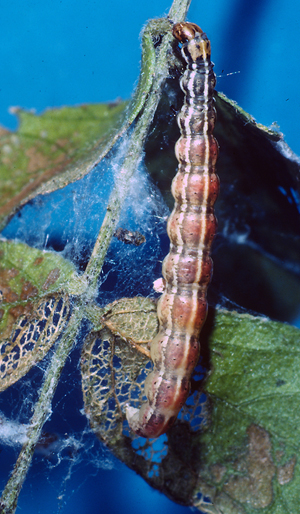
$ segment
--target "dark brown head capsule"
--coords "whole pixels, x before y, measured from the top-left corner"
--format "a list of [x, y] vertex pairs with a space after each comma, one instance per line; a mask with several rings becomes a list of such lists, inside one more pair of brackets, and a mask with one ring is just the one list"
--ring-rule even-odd
[[186, 61], [190, 65], [196, 63], [197, 65], [203, 62], [208, 64], [210, 63], [211, 49], [210, 42], [206, 35], [199, 26], [193, 23], [182, 22], [174, 25], [172, 31], [173, 35], [182, 45], [181, 52]]
[[175, 38], [182, 43], [190, 41], [196, 37], [198, 35], [202, 35], [203, 33], [202, 29], [197, 25], [193, 23], [183, 22], [179, 23], [176, 23], [173, 27], [172, 33]]

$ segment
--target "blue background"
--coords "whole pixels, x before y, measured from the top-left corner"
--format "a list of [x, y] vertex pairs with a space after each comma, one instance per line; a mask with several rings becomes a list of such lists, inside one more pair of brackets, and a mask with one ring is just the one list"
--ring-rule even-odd
[[[138, 78], [140, 55], [139, 34], [147, 19], [166, 15], [170, 6], [169, 0], [157, 0], [139, 3], [135, 1], [53, 0], [46, 2], [13, 0], [6, 2], [1, 0], [0, 55], [1, 59], [0, 108], [0, 124], [12, 129], [17, 128], [17, 119], [8, 113], [9, 106], [19, 106], [40, 112], [48, 107], [110, 101], [118, 97], [129, 98]], [[260, 122], [269, 125], [276, 120], [285, 136], [287, 142], [296, 153], [300, 154], [300, 134], [298, 85], [300, 81], [299, 37], [300, 3], [289, 0], [284, 2], [277, 0], [213, 0], [206, 2], [193, 0], [188, 19], [197, 23], [206, 31], [212, 43], [212, 54], [218, 79], [217, 89], [234, 99]], [[66, 483], [67, 505], [60, 510], [63, 514], [80, 512], [95, 514], [102, 511], [107, 514], [130, 510], [131, 514], [151, 514], [155, 511], [174, 514], [188, 512], [187, 508], [178, 506], [153, 490], [131, 471], [115, 461], [112, 469], [98, 470], [87, 463], [77, 469]], [[67, 473], [65, 466], [59, 466], [46, 477], [50, 467], [41, 465], [40, 472], [33, 471], [21, 495], [20, 505], [24, 514], [57, 512], [57, 496], [61, 491], [61, 484]], [[108, 458], [100, 452], [99, 460]]]
[[[1, 51], [0, 124], [15, 129], [18, 121], [8, 113], [8, 107], [17, 105], [26, 108], [35, 108], [39, 113], [47, 107], [114, 100], [118, 97], [128, 98], [131, 94], [139, 73], [140, 49], [139, 34], [147, 19], [166, 15], [170, 6], [170, 0], [152, 0], [148, 2], [113, 0], [53, 0], [47, 2], [12, 0], [8, 2], [1, 1], [1, 20], [0, 45]], [[277, 121], [288, 143], [296, 153], [300, 153], [299, 95], [297, 91], [300, 80], [299, 38], [300, 2], [292, 0], [212, 0], [208, 2], [192, 0], [188, 20], [197, 22], [207, 33], [212, 43], [212, 53], [217, 75], [223, 75], [218, 81], [217, 89], [225, 93], [237, 102], [260, 122], [267, 125]], [[224, 75], [233, 72], [241, 73], [229, 76]]]

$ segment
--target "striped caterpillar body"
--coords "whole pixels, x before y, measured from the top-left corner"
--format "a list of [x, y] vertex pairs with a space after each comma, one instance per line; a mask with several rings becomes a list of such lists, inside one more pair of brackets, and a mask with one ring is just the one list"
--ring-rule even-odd
[[170, 240], [170, 250], [163, 262], [164, 291], [158, 303], [159, 332], [152, 342], [150, 350], [154, 368], [146, 379], [145, 390], [147, 401], [139, 410], [132, 407], [127, 407], [126, 415], [130, 426], [135, 433], [146, 438], [155, 438], [167, 431], [175, 420], [189, 393], [191, 375], [198, 361], [200, 349], [199, 335], [206, 318], [207, 310], [206, 291], [212, 275], [212, 261], [210, 255], [210, 250], [217, 224], [213, 207], [218, 194], [219, 180], [215, 172], [215, 166], [218, 154], [218, 143], [212, 134], [216, 118], [213, 96], [216, 81], [210, 57], [210, 40], [196, 24], [183, 22], [173, 25], [173, 35], [180, 42], [182, 55], [186, 62], [187, 67], [180, 81], [180, 85], [185, 95], [185, 101], [177, 119], [181, 135], [175, 146], [175, 153], [179, 162], [178, 171], [172, 182], [172, 194], [175, 200], [174, 208], [168, 220], [167, 230]]

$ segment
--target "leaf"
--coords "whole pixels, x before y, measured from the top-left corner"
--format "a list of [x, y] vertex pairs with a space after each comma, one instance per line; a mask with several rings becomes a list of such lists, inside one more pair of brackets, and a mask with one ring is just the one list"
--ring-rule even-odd
[[138, 85], [128, 108], [125, 112], [128, 102], [119, 100], [106, 104], [83, 105], [78, 107], [64, 107], [60, 109], [49, 109], [40, 116], [18, 109], [14, 109], [20, 120], [20, 127], [15, 134], [2, 128], [0, 135], [0, 149], [3, 155], [0, 165], [0, 184], [1, 190], [0, 213], [0, 227], [5, 225], [8, 216], [12, 215], [18, 208], [32, 198], [39, 194], [49, 193], [81, 178], [89, 172], [106, 156], [108, 152], [134, 121], [142, 109], [152, 85], [155, 68], [156, 57], [152, 37], [152, 26], [159, 26], [164, 25], [160, 20], [155, 20], [146, 27], [143, 35], [142, 52], [142, 67]]
[[146, 27], [143, 33], [142, 46], [142, 55], [141, 70], [138, 85], [134, 93], [130, 106], [130, 110], [128, 114], [128, 120], [131, 124], [141, 111], [143, 107], [148, 94], [151, 88], [155, 71], [155, 65], [156, 59], [155, 50], [152, 37], [152, 31], [158, 20], [152, 20]]
[[[142, 384], [145, 377], [144, 368], [149, 362], [150, 355], [145, 342], [152, 339], [157, 331], [158, 327], [156, 312], [156, 308], [153, 301], [141, 297], [131, 298], [125, 298], [107, 305], [101, 319], [102, 329], [90, 333], [85, 342], [82, 352], [81, 364], [82, 380], [82, 387], [86, 411], [93, 426], [97, 426], [102, 435], [102, 439], [108, 442], [113, 439], [117, 442], [122, 436], [122, 407], [128, 396], [132, 399], [142, 394]], [[129, 384], [127, 377], [128, 373], [131, 378]], [[141, 377], [137, 378], [141, 370]], [[117, 364], [122, 362], [122, 367]]]
[[43, 358], [62, 332], [68, 320], [71, 309], [68, 292], [73, 293], [82, 291], [80, 280], [76, 273], [74, 266], [57, 254], [38, 250], [21, 243], [16, 243], [9, 241], [0, 241], [0, 288], [1, 294], [0, 317], [0, 390], [4, 390], [27, 373], [31, 367]]
[[[214, 134], [220, 146], [217, 170], [220, 180], [220, 193], [215, 205], [215, 210], [218, 221], [218, 231], [212, 250], [214, 273], [208, 296], [210, 304], [224, 304], [224, 298], [229, 301], [225, 305], [241, 305], [248, 311], [261, 312], [274, 319], [291, 322], [298, 316], [299, 308], [300, 273], [300, 168], [299, 159], [285, 143], [280, 133], [256, 123], [254, 119], [233, 102], [220, 93], [215, 93], [217, 120]], [[174, 153], [174, 145], [179, 136], [179, 131], [174, 113], [180, 109], [184, 98], [173, 76], [167, 84], [154, 121], [154, 126], [145, 145], [145, 161], [154, 181], [158, 185], [171, 210], [174, 201], [170, 191], [177, 163]]]
[[74, 265], [57, 254], [53, 252], [43, 251], [29, 247], [28, 245], [11, 241], [0, 241], [0, 290], [2, 294], [0, 334], [7, 334], [15, 320], [25, 309], [26, 304], [30, 305], [33, 300], [50, 294], [64, 291], [73, 294], [80, 290], [80, 280], [76, 273]]
[[154, 302], [150, 302], [147, 298], [140, 297], [129, 299], [125, 298], [114, 302], [107, 307], [107, 311], [101, 319], [102, 324], [109, 329], [114, 336], [118, 336], [128, 341], [140, 351], [150, 358], [150, 353], [147, 346], [158, 331], [158, 323], [156, 317], [156, 307]]
[[30, 247], [22, 243], [16, 243], [12, 241], [0, 241], [0, 290], [2, 294], [2, 302], [0, 308], [0, 337], [8, 337], [13, 325], [19, 317], [25, 313], [30, 312], [32, 302], [51, 293], [64, 292], [71, 294], [78, 294], [82, 289], [82, 285], [73, 265], [68, 261], [57, 254], [52, 252], [41, 251]]
[[1, 193], [0, 214], [3, 227], [7, 216], [12, 214], [16, 209], [37, 194], [48, 193], [82, 177], [94, 166], [94, 161], [101, 153], [111, 137], [111, 130], [117, 123], [121, 114], [126, 106], [126, 102], [118, 102], [114, 104], [107, 104], [85, 105], [77, 107], [64, 107], [60, 109], [47, 110], [42, 115], [38, 116], [32, 113], [19, 110], [20, 127], [17, 132], [13, 133], [6, 131], [0, 137], [0, 145], [2, 156], [0, 167], [0, 181]]
[[262, 509], [267, 513], [288, 512], [296, 512], [299, 499], [300, 473], [298, 458], [299, 454], [299, 402], [300, 380], [299, 376], [300, 356], [300, 334], [299, 329], [262, 318], [223, 312], [218, 315], [218, 321], [212, 335], [213, 343], [212, 365], [214, 370], [205, 386], [207, 391], [213, 399], [213, 407], [210, 431], [205, 434], [201, 441], [205, 448], [206, 465], [220, 476], [219, 487], [234, 500], [240, 502], [249, 514]]
[[[300, 481], [300, 472], [298, 460], [299, 445], [300, 333], [296, 328], [262, 318], [221, 311], [214, 318], [210, 316], [202, 334], [202, 364], [212, 368], [205, 385], [206, 397], [202, 395], [203, 379], [203, 368], [196, 368], [191, 396], [172, 429], [158, 440], [144, 440], [129, 433], [124, 416], [126, 402], [138, 407], [142, 400], [142, 389], [145, 378], [145, 368], [149, 368], [149, 361], [128, 342], [130, 338], [123, 328], [123, 339], [104, 329], [90, 336], [84, 347], [82, 357], [82, 371], [85, 408], [94, 431], [111, 449], [116, 455], [158, 489], [175, 501], [197, 507], [201, 512], [239, 514], [297, 512]], [[132, 313], [125, 312], [124, 305], [128, 311], [136, 309], [135, 299], [122, 299], [118, 316], [124, 311], [123, 327], [131, 325]], [[152, 324], [155, 317], [150, 300], [144, 299], [143, 312], [149, 303], [148, 321]], [[117, 301], [112, 308], [117, 310]]]
[[56, 341], [65, 327], [69, 317], [70, 311], [70, 303], [67, 295], [51, 295], [30, 305], [30, 311], [28, 303], [23, 315], [19, 315], [11, 333], [10, 338], [6, 340], [0, 339], [0, 391], [4, 390], [16, 382], [26, 374], [32, 367], [42, 360], [48, 351]]

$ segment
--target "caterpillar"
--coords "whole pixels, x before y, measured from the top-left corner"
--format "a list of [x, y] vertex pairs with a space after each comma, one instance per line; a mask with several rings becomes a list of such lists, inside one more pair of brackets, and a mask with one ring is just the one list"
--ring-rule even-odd
[[213, 95], [216, 80], [211, 61], [211, 51], [210, 42], [204, 32], [194, 23], [181, 22], [173, 25], [173, 36], [180, 42], [182, 56], [186, 62], [186, 69], [180, 80], [180, 86], [185, 95], [184, 105], [176, 118], [182, 135], [175, 145], [175, 153], [179, 163], [177, 173], [172, 182], [172, 194], [175, 200], [174, 208], [168, 220], [167, 231], [170, 241], [170, 250], [163, 262], [162, 271], [164, 288], [163, 293], [158, 302], [157, 313], [159, 321], [159, 332], [150, 344], [150, 352], [153, 363], [153, 370], [146, 379], [145, 386], [146, 401], [139, 410], [127, 405], [126, 414], [129, 425], [136, 434], [148, 438], [155, 438], [166, 432], [175, 420], [189, 393], [191, 375], [198, 361], [200, 350], [199, 335], [207, 315], [207, 290], [212, 274], [212, 260], [210, 256], [210, 249], [216, 231], [217, 223], [214, 213], [214, 205], [219, 189], [219, 179], [215, 172], [215, 166], [218, 154], [218, 143], [212, 134], [216, 119]]

